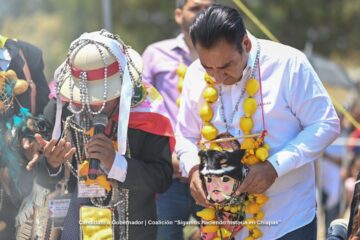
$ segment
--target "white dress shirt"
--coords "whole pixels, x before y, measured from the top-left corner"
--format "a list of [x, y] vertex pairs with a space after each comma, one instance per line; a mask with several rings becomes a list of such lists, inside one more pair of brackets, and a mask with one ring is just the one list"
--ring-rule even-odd
[[[270, 41], [257, 39], [248, 33], [252, 46], [249, 56], [248, 63], [241, 80], [235, 84], [222, 87], [226, 120], [231, 126], [229, 130], [232, 135], [237, 136], [242, 135], [239, 125], [240, 117], [244, 116], [242, 105], [243, 100], [248, 96], [247, 92], [243, 95], [238, 109], [235, 113], [233, 121], [229, 123], [233, 111], [250, 73], [256, 56], [257, 45], [260, 45], [260, 65], [265, 122], [265, 129], [269, 132], [264, 141], [270, 146], [270, 156], [268, 160], [276, 170], [278, 177], [273, 184], [265, 193], [269, 198], [268, 202], [262, 207], [265, 213], [264, 224], [260, 228], [264, 235], [262, 239], [276, 239], [311, 222], [314, 218], [316, 213], [315, 180], [314, 160], [318, 158], [323, 150], [337, 137], [340, 131], [339, 120], [329, 97], [317, 75], [304, 54], [291, 47]], [[182, 93], [182, 103], [179, 110], [178, 121], [176, 128], [176, 150], [180, 160], [180, 167], [183, 176], [187, 176], [190, 170], [199, 163], [197, 142], [201, 139], [201, 133], [202, 121], [199, 115], [199, 110], [204, 104], [202, 93], [206, 85], [204, 78], [205, 71], [198, 59], [189, 67], [186, 75]], [[214, 116], [211, 122], [218, 130], [220, 134], [227, 131], [221, 115], [219, 98], [218, 101], [211, 105], [214, 111]], [[260, 105], [252, 117], [254, 122], [253, 133], [260, 133], [263, 129], [262, 114]], [[248, 230], [245, 228], [237, 234], [236, 239], [244, 239], [248, 234]], [[260, 92], [255, 95], [256, 100], [260, 104]], [[255, 76], [259, 79], [258, 71], [254, 70]]]
[[112, 166], [109, 172], [108, 173], [108, 178], [111, 178], [116, 180], [120, 182], [124, 182], [126, 178], [128, 164], [126, 158], [118, 152], [116, 152], [115, 158]]

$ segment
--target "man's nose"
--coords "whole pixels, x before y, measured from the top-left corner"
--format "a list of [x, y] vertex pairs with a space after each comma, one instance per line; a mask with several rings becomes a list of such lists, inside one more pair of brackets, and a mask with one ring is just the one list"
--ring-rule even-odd
[[215, 82], [220, 84], [221, 83], [224, 81], [225, 75], [223, 71], [219, 70], [214, 70], [212, 74], [212, 75], [215, 80]]

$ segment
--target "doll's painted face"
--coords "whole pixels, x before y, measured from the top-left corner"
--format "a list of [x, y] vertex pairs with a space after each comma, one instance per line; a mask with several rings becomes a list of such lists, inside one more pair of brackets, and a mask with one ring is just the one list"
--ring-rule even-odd
[[204, 176], [206, 189], [207, 191], [209, 200], [212, 200], [213, 202], [220, 203], [231, 198], [231, 194], [233, 193], [233, 189], [236, 182], [236, 180], [235, 179], [231, 177], [226, 175], [221, 176], [217, 176], [213, 175], [211, 176], [207, 175], [209, 176]]
[[228, 201], [232, 198], [237, 187], [244, 179], [247, 174], [247, 167], [240, 162], [245, 153], [245, 151], [241, 149], [230, 152], [226, 151], [208, 150], [203, 150], [199, 152], [200, 162], [199, 171], [200, 169], [200, 177], [203, 183], [204, 190], [206, 190], [206, 196], [209, 201], [213, 203], [224, 203]]

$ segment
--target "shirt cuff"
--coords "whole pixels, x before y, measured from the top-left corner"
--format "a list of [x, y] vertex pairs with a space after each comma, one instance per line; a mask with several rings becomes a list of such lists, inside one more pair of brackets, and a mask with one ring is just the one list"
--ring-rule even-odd
[[179, 166], [181, 173], [182, 177], [189, 177], [190, 170], [195, 166], [199, 164], [200, 164], [200, 160], [198, 156], [190, 153], [184, 153], [180, 158]]
[[293, 152], [285, 151], [281, 151], [269, 157], [268, 160], [272, 165], [275, 169], [277, 173], [278, 177], [280, 177], [286, 174], [296, 168], [296, 154]]
[[117, 151], [115, 157], [115, 158], [112, 166], [108, 174], [108, 178], [111, 178], [116, 180], [120, 182], [124, 182], [126, 178], [127, 170], [128, 165], [127, 160], [123, 155], [120, 155]]

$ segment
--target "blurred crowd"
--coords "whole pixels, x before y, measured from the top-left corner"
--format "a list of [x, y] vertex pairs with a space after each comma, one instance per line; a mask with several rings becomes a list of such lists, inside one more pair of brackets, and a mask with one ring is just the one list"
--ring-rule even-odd
[[338, 112], [341, 124], [341, 134], [331, 145], [327, 147], [322, 156], [317, 163], [318, 202], [320, 211], [324, 214], [324, 225], [327, 230], [332, 221], [338, 218], [343, 218], [347, 220], [350, 218], [351, 205], [354, 193], [355, 185], [358, 174], [360, 170], [360, 129], [355, 126], [355, 124], [360, 122], [360, 106], [359, 93], [355, 91], [357, 96], [352, 97], [348, 106], [344, 109], [351, 117], [339, 111]]

